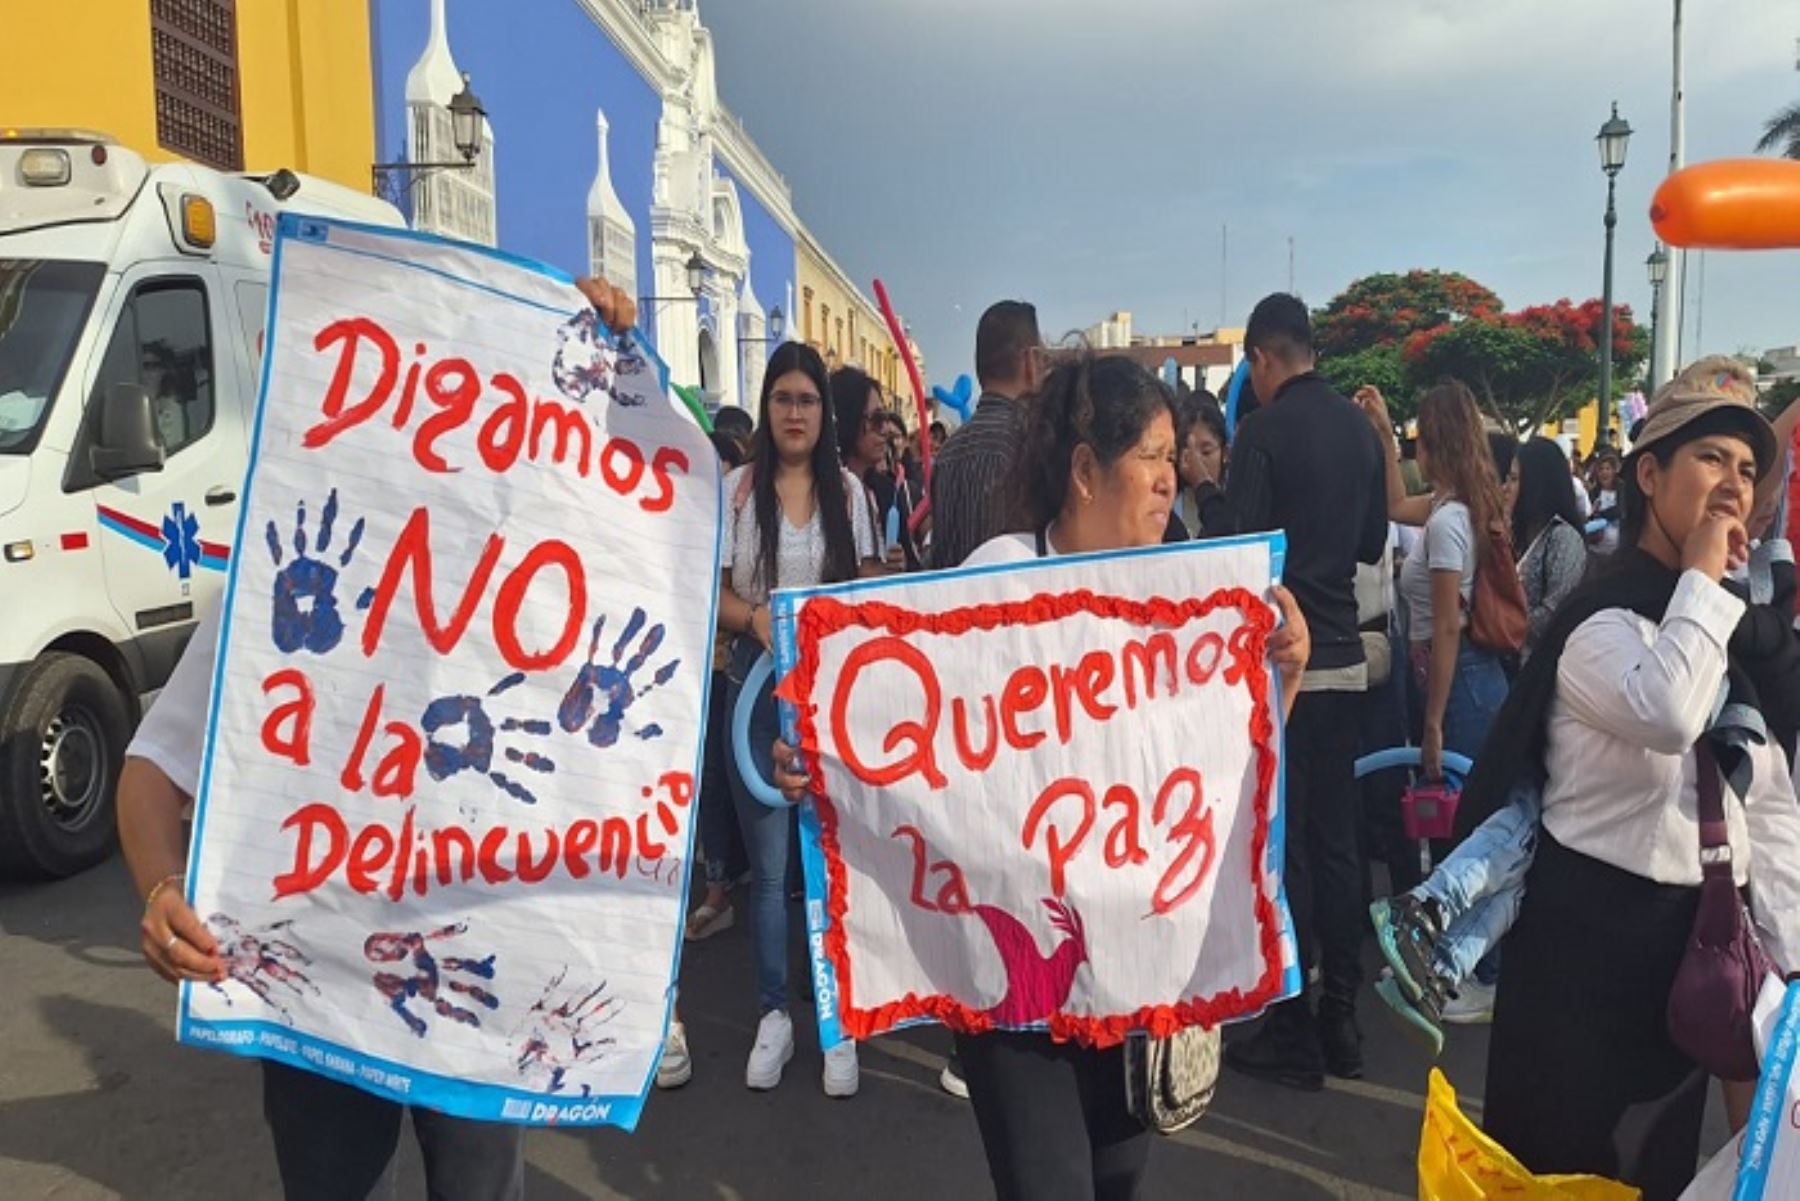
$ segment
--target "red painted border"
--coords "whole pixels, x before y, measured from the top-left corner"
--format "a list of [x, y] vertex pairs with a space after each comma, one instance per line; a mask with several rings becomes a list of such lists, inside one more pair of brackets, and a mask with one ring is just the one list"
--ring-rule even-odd
[[[818, 757], [817, 705], [812, 701], [823, 639], [854, 626], [903, 636], [914, 633], [960, 634], [1015, 624], [1039, 624], [1082, 613], [1170, 631], [1222, 608], [1236, 608], [1244, 617], [1250, 634], [1234, 643], [1234, 667], [1250, 690], [1253, 703], [1248, 732], [1256, 752], [1257, 781], [1251, 851], [1253, 868], [1260, 878], [1267, 858], [1276, 773], [1275, 730], [1265, 656], [1266, 640], [1275, 623], [1272, 609], [1247, 589], [1231, 588], [1179, 602], [1157, 597], [1141, 601], [1080, 591], [1037, 595], [1022, 601], [974, 605], [931, 615], [876, 600], [851, 604], [830, 596], [809, 597], [799, 608], [796, 621], [797, 663], [781, 691], [796, 703], [801, 746], [808, 756]], [[864, 1040], [910, 1020], [932, 1019], [967, 1034], [993, 1029], [992, 1019], [944, 994], [905, 997], [871, 1010], [855, 1006], [844, 921], [848, 910], [847, 876], [838, 839], [838, 813], [826, 790], [823, 771], [813, 771], [810, 785], [819, 820], [828, 880], [827, 908], [832, 921], [823, 946], [838, 978], [840, 1023], [848, 1036]], [[1234, 988], [1212, 996], [1100, 1017], [1053, 1014], [1048, 1023], [1053, 1039], [1103, 1047], [1117, 1044], [1131, 1031], [1146, 1030], [1160, 1037], [1194, 1024], [1212, 1025], [1257, 1011], [1277, 999], [1282, 981], [1280, 926], [1272, 899], [1259, 886], [1254, 907], [1264, 972], [1248, 993]]]

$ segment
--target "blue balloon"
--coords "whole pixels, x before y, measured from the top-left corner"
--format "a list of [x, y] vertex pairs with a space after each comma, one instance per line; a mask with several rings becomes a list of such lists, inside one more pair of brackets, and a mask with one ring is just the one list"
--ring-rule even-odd
[[742, 685], [735, 710], [732, 715], [731, 742], [733, 753], [746, 788], [757, 801], [770, 808], [788, 808], [792, 805], [761, 773], [753, 756], [749, 735], [751, 718], [757, 696], [772, 677], [774, 665], [772, 657], [765, 652], [750, 669]]
[[1228, 386], [1225, 413], [1227, 441], [1229, 444], [1235, 437], [1239, 407], [1242, 391], [1250, 375], [1250, 360], [1246, 356], [1233, 372]]
[[957, 379], [954, 386], [950, 391], [940, 386], [933, 386], [932, 395], [939, 403], [957, 414], [960, 421], [964, 422], [968, 420], [974, 401], [974, 382], [968, 374], [962, 374]]
[[[1355, 777], [1359, 779], [1374, 772], [1399, 767], [1417, 767], [1422, 759], [1421, 750], [1413, 747], [1395, 747], [1365, 755], [1356, 761], [1354, 769]], [[1459, 788], [1472, 769], [1472, 761], [1466, 756], [1446, 749], [1440, 757], [1447, 780], [1452, 787]]]

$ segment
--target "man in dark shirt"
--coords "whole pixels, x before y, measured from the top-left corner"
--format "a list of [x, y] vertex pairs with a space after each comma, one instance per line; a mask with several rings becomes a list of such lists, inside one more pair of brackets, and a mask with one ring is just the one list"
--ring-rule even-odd
[[976, 370], [982, 392], [973, 415], [946, 442], [935, 460], [931, 482], [932, 568], [939, 569], [957, 566], [982, 543], [1010, 530], [1011, 499], [1008, 493], [1011, 470], [1023, 440], [1023, 420], [1018, 401], [1037, 387], [1041, 344], [1035, 307], [1021, 301], [1001, 301], [988, 308], [979, 321], [976, 339]]
[[1354, 1079], [1362, 1074], [1361, 1038], [1353, 1010], [1361, 979], [1359, 952], [1364, 923], [1354, 767], [1358, 746], [1358, 709], [1367, 678], [1354, 589], [1357, 564], [1380, 561], [1388, 533], [1383, 449], [1364, 415], [1315, 374], [1309, 315], [1300, 299], [1276, 293], [1256, 305], [1245, 340], [1255, 394], [1267, 400], [1236, 429], [1221, 520], [1206, 533], [1285, 530], [1288, 542], [1284, 579], [1310, 624], [1313, 653], [1286, 734], [1286, 885], [1304, 966], [1322, 968], [1323, 988], [1316, 1018], [1305, 995], [1277, 1006], [1257, 1036], [1227, 1048], [1226, 1062], [1239, 1070], [1306, 1090], [1323, 1087], [1323, 1070]]

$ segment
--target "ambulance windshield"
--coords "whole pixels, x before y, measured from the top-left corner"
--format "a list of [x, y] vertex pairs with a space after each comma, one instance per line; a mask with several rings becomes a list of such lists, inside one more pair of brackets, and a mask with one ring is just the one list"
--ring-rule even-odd
[[0, 454], [27, 454], [34, 448], [73, 354], [104, 273], [103, 263], [0, 258]]

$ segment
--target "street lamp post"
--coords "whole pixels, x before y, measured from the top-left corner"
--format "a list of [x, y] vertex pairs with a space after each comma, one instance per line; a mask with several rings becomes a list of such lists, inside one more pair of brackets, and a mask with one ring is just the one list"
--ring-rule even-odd
[[[707, 270], [705, 262], [697, 249], [685, 263], [686, 278], [690, 294], [686, 297], [663, 297], [651, 295], [639, 297], [640, 308], [671, 303], [692, 303], [698, 306], [700, 296], [705, 284]], [[704, 360], [699, 339], [699, 319], [697, 310], [696, 317], [696, 343], [697, 385], [704, 392], [705, 380]]]
[[1602, 322], [1600, 333], [1600, 369], [1599, 392], [1603, 426], [1612, 400], [1613, 322], [1613, 257], [1614, 233], [1617, 222], [1615, 203], [1615, 179], [1625, 163], [1627, 145], [1632, 131], [1628, 123], [1619, 117], [1616, 100], [1609, 119], [1602, 126], [1596, 138], [1608, 186], [1605, 216], [1605, 243]]
[[413, 184], [426, 173], [442, 170], [469, 170], [474, 168], [480, 148], [481, 123], [486, 113], [470, 86], [470, 75], [462, 73], [462, 88], [447, 104], [452, 120], [452, 141], [462, 159], [433, 162], [400, 162], [378, 163], [371, 165], [373, 192], [381, 195], [390, 175], [411, 175]]
[[765, 344], [782, 342], [785, 329], [784, 323], [785, 319], [781, 308], [778, 304], [770, 311], [767, 324], [768, 337], [760, 337], [740, 336], [740, 342], [747, 343], [758, 343]]
[[1663, 247], [1659, 242], [1645, 261], [1652, 290], [1652, 328], [1650, 366], [1646, 391], [1652, 394], [1661, 381], [1658, 377], [1659, 356], [1663, 331], [1663, 288], [1668, 274], [1669, 258]]

